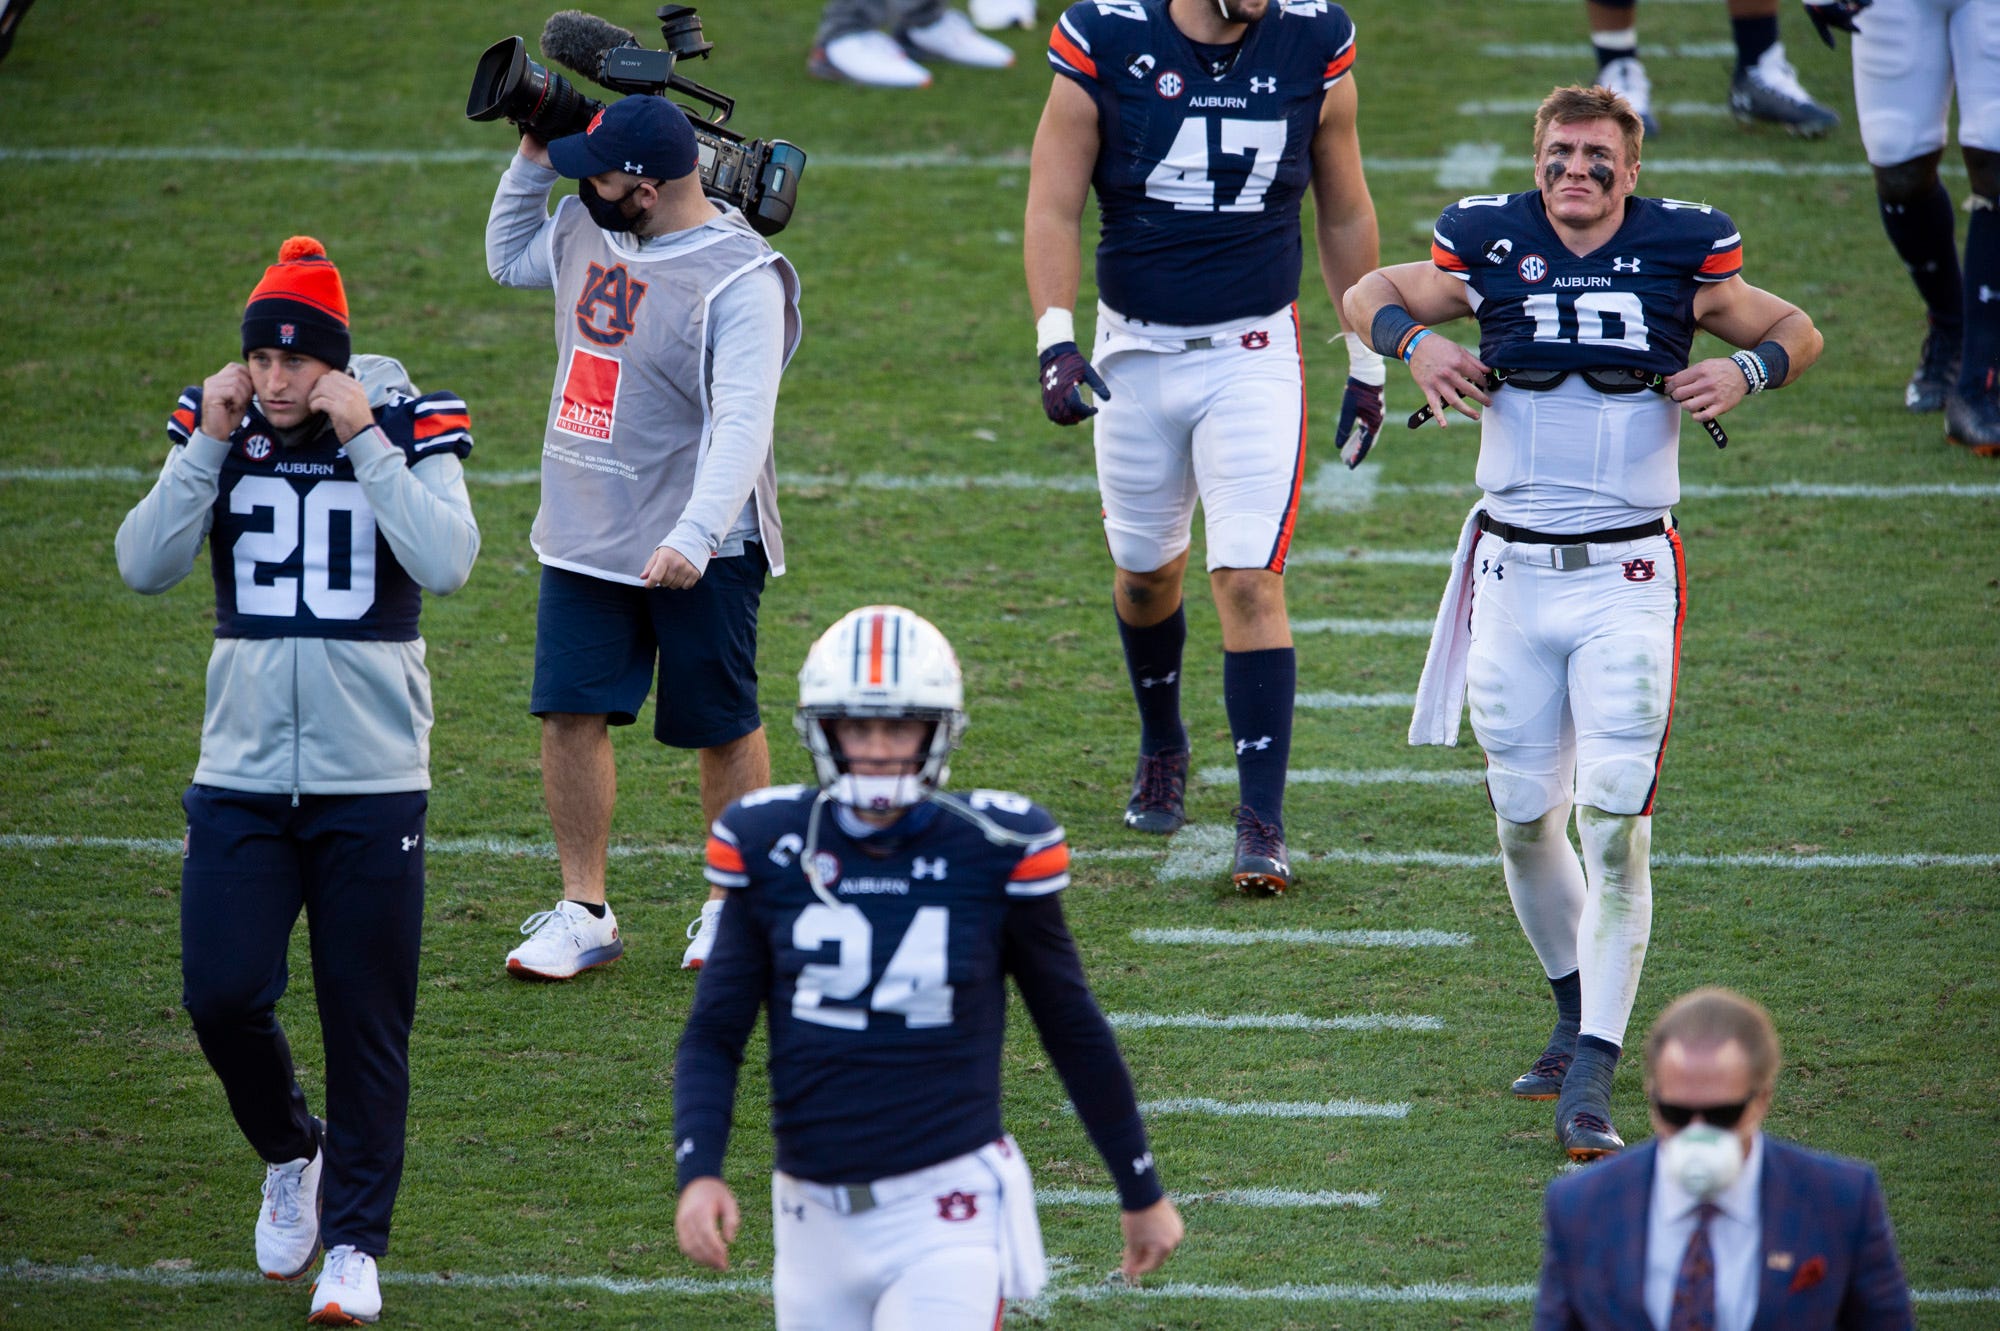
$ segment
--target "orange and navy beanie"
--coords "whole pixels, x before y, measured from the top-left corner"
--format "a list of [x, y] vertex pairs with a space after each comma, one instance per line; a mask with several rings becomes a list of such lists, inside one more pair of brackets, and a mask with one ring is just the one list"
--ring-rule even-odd
[[340, 275], [319, 240], [295, 235], [281, 244], [278, 263], [269, 267], [246, 303], [242, 325], [242, 347], [245, 355], [258, 348], [295, 350], [317, 358], [336, 369], [346, 369], [351, 356], [348, 305]]

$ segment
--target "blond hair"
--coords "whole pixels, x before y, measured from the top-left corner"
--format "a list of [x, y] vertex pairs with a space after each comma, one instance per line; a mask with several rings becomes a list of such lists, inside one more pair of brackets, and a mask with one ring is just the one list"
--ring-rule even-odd
[[1602, 86], [1574, 85], [1555, 89], [1543, 100], [1535, 115], [1533, 149], [1538, 158], [1549, 129], [1554, 126], [1602, 119], [1612, 121], [1619, 127], [1629, 162], [1639, 162], [1644, 129], [1641, 119], [1624, 97]]

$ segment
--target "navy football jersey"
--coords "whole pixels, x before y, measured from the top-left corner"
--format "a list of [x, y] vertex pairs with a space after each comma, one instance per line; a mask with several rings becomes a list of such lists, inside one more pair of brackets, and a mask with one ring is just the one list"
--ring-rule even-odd
[[1091, 93], [1099, 108], [1100, 148], [1092, 179], [1102, 216], [1096, 280], [1103, 302], [1126, 317], [1157, 323], [1200, 325], [1270, 314], [1297, 300], [1302, 262], [1300, 206], [1311, 175], [1310, 148], [1327, 90], [1348, 73], [1354, 59], [1354, 26], [1344, 9], [1325, 0], [1274, 0], [1265, 18], [1251, 25], [1236, 47], [1208, 47], [1191, 42], [1172, 21], [1166, 0], [1079, 0], [1062, 14], [1050, 35], [1050, 66]]
[[1611, 240], [1587, 256], [1572, 255], [1554, 230], [1538, 192], [1463, 198], [1438, 217], [1431, 256], [1436, 266], [1470, 285], [1470, 300], [1481, 329], [1480, 360], [1494, 368], [1563, 369], [1625, 366], [1669, 375], [1686, 367], [1695, 329], [1693, 306], [1698, 284], [1725, 281], [1742, 271], [1741, 237], [1727, 215], [1705, 204], [1633, 196], [1627, 199], [1624, 221]]
[[[843, 832], [831, 805], [820, 812], [816, 857], [821, 885], [839, 904], [830, 906], [808, 883], [802, 857], [816, 786], [788, 786], [757, 792], [729, 807], [713, 826], [707, 849], [707, 878], [729, 891], [715, 953], [704, 970], [688, 1033], [708, 1029], [725, 987], [754, 982], [767, 1013], [772, 1116], [780, 1171], [820, 1182], [864, 1182], [925, 1167], [1000, 1137], [1000, 1058], [1004, 1029], [1006, 916], [1013, 901], [1052, 894], [1067, 885], [1069, 852], [1063, 831], [1045, 810], [1017, 794], [975, 790], [964, 797], [970, 807], [1022, 839], [1020, 844], [995, 844], [976, 824], [930, 804], [919, 806], [881, 836], [858, 840]], [[715, 1123], [717, 1088], [692, 1086], [685, 1056], [676, 1095], [693, 1149], [716, 1155], [706, 1172], [718, 1172], [726, 1117]], [[763, 957], [764, 973], [747, 977], [738, 962]], [[730, 946], [747, 928], [756, 945], [739, 950]]]
[[[253, 405], [230, 436], [209, 531], [218, 638], [310, 637], [408, 642], [417, 638], [421, 591], [382, 536], [350, 460], [330, 424], [312, 441], [288, 448], [279, 445], [277, 432]], [[377, 425], [412, 464], [442, 451], [465, 457], [473, 446], [465, 402], [446, 392], [412, 398], [399, 396], [374, 410]], [[201, 419], [201, 388], [185, 388], [166, 428], [173, 443], [185, 445]]]

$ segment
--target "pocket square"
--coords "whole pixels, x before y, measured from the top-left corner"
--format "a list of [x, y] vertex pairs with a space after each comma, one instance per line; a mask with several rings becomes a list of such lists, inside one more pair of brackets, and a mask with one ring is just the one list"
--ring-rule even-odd
[[1818, 1284], [1826, 1277], [1827, 1263], [1823, 1256], [1816, 1256], [1810, 1258], [1800, 1266], [1789, 1286], [1789, 1292], [1796, 1293], [1807, 1290]]

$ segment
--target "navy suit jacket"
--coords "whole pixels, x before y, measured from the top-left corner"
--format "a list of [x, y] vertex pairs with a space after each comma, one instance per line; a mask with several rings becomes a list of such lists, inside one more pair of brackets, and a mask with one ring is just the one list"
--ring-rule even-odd
[[[1791, 1331], [1818, 1328], [1908, 1328], [1913, 1324], [1909, 1295], [1876, 1171], [1865, 1163], [1822, 1154], [1765, 1135], [1759, 1205], [1762, 1218], [1762, 1255], [1754, 1331]], [[1649, 1141], [1552, 1182], [1546, 1194], [1544, 1253], [1534, 1317], [1535, 1331], [1647, 1331], [1644, 1288], [1650, 1196], [1655, 1165], [1655, 1142]]]

